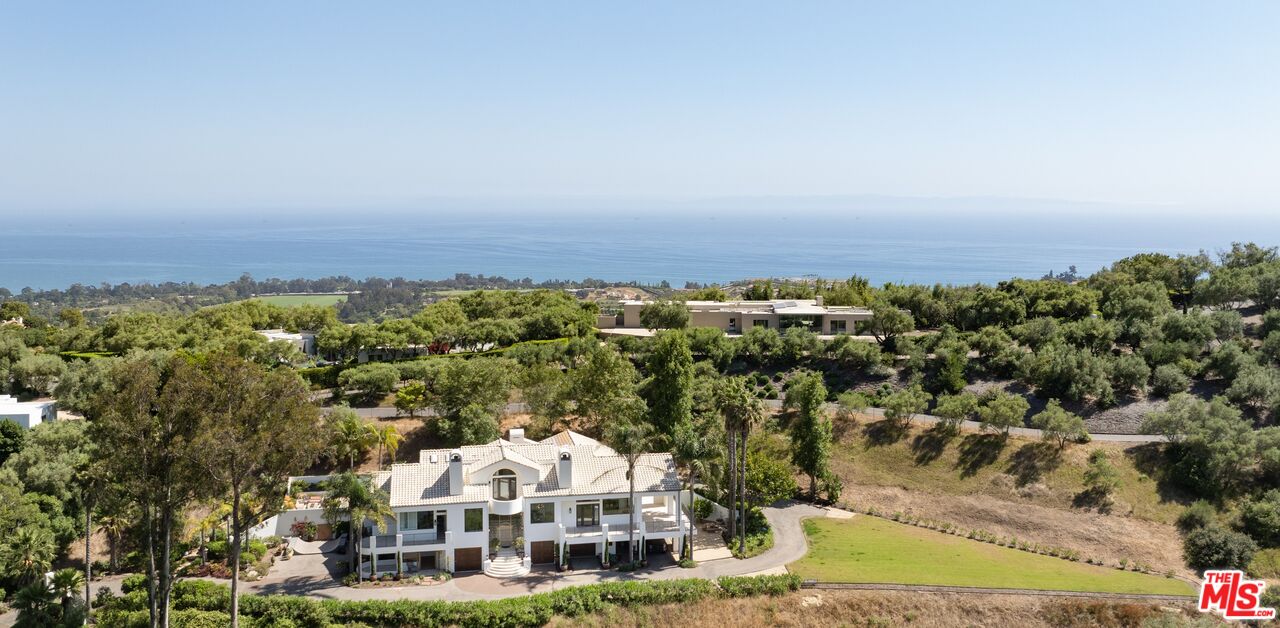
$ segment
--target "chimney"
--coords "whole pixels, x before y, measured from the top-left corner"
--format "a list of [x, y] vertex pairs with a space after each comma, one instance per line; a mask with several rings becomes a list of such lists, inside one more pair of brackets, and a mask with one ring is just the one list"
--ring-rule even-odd
[[824, 297], [821, 295], [816, 295], [815, 300], [815, 305], [818, 306], [823, 306], [824, 304]]
[[523, 428], [510, 428], [508, 435], [508, 441], [515, 444], [524, 444], [526, 441]]
[[571, 452], [567, 448], [561, 447], [559, 451], [559, 456], [557, 473], [558, 477], [558, 487], [562, 489], [573, 487], [573, 468]]
[[453, 496], [461, 495], [463, 488], [463, 468], [462, 455], [459, 450], [450, 451], [448, 472], [449, 478], [449, 494]]

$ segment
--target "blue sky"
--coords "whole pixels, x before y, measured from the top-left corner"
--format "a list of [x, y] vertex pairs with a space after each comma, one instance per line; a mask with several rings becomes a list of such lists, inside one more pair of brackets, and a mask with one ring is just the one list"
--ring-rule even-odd
[[56, 3], [0, 2], [0, 214], [48, 210], [177, 209], [214, 212], [236, 208], [404, 206], [437, 197], [527, 199], [559, 197], [685, 199], [711, 197], [870, 195], [925, 197], [1003, 197], [1115, 202], [1125, 206], [1273, 207], [1280, 199], [1280, 2], [449, 2]]

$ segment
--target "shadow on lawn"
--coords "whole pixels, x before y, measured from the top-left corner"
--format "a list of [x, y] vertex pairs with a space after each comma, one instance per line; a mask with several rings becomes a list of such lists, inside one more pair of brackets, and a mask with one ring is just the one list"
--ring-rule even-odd
[[1007, 442], [1007, 438], [999, 434], [970, 434], [963, 439], [959, 447], [959, 456], [955, 467], [961, 470], [962, 477], [969, 477], [975, 474], [984, 467], [996, 463]]
[[1036, 482], [1045, 474], [1051, 472], [1061, 464], [1061, 450], [1053, 444], [1046, 442], [1033, 442], [1024, 445], [1011, 455], [1007, 469], [1007, 473], [1015, 476], [1018, 487]]
[[867, 442], [867, 447], [884, 446], [895, 444], [907, 436], [909, 430], [907, 425], [893, 420], [885, 419], [868, 424], [862, 431]]
[[937, 459], [957, 434], [956, 431], [939, 423], [914, 438], [911, 445], [911, 449], [914, 456], [915, 465], [928, 465]]

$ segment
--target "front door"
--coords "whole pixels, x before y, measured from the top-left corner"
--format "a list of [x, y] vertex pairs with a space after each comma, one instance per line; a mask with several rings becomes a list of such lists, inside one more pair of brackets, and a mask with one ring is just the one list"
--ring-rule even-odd
[[501, 547], [511, 547], [514, 539], [514, 532], [513, 517], [509, 516], [503, 516], [499, 518], [497, 529], [498, 540]]
[[577, 505], [577, 527], [595, 526], [599, 526], [599, 504], [595, 503], [581, 503]]

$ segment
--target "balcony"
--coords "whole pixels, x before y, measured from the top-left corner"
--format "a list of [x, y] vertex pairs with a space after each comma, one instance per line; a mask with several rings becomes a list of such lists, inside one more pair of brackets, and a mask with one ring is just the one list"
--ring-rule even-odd
[[447, 544], [449, 533], [438, 535], [433, 531], [427, 532], [412, 532], [371, 536], [361, 538], [362, 553], [369, 553], [374, 550], [384, 550], [391, 551], [420, 548], [424, 546]]

